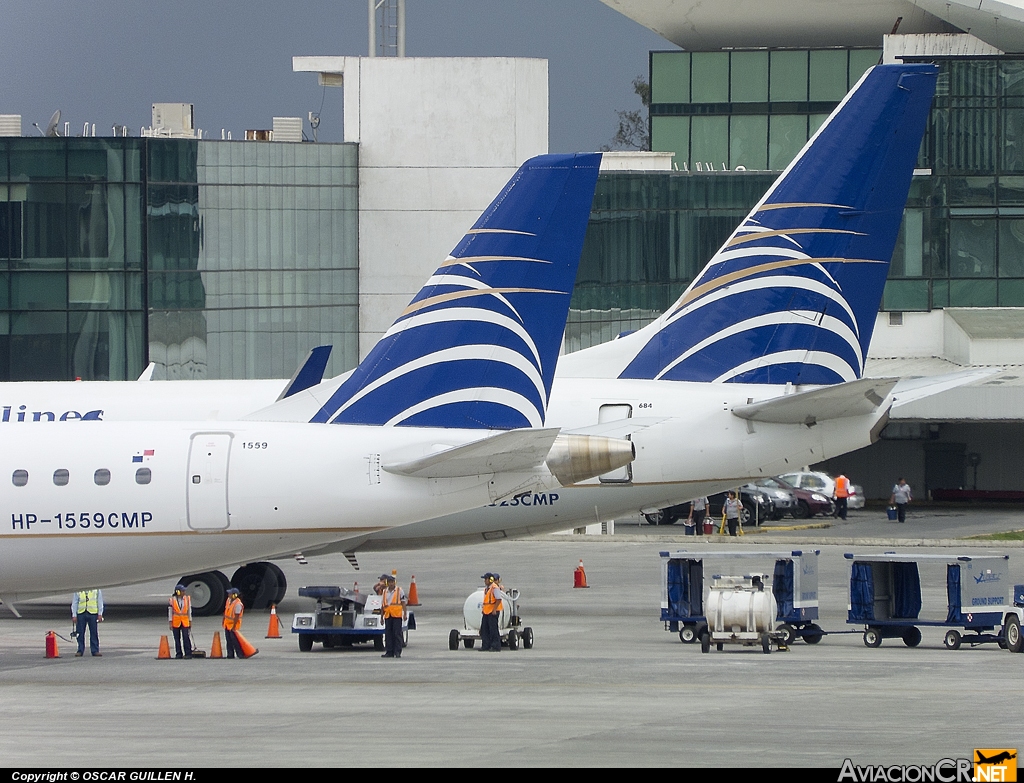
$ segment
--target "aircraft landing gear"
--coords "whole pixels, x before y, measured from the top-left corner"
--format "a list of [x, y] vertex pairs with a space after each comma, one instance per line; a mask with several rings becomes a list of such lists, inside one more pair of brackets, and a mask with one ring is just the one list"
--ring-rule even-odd
[[278, 566], [269, 562], [259, 562], [245, 565], [236, 570], [231, 580], [231, 586], [238, 589], [245, 608], [261, 610], [269, 608], [271, 604], [278, 604], [284, 597], [287, 590], [287, 582], [284, 574]]
[[227, 577], [219, 571], [212, 571], [183, 577], [178, 581], [185, 586], [186, 592], [191, 598], [193, 614], [197, 616], [213, 616], [223, 613], [227, 590], [231, 585]]

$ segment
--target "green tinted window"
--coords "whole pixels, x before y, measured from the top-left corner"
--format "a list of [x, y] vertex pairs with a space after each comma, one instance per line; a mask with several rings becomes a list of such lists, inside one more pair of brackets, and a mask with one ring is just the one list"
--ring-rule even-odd
[[996, 280], [949, 280], [949, 307], [987, 307], [996, 306], [997, 300]]
[[999, 280], [998, 301], [999, 306], [1006, 306], [1019, 307], [1024, 306], [1024, 280]]
[[730, 151], [729, 164], [731, 169], [742, 166], [749, 170], [767, 170], [768, 126], [768, 118], [764, 116], [753, 115], [749, 116], [741, 115], [736, 115], [731, 118], [730, 139]]
[[955, 278], [978, 277], [994, 277], [996, 272], [996, 219], [956, 219], [949, 222], [949, 259], [950, 277]]
[[691, 99], [693, 103], [725, 103], [729, 101], [729, 52], [694, 52], [692, 56], [692, 84]]
[[999, 220], [999, 276], [1004, 277], [1017, 277], [1024, 278], [1024, 218], [1013, 218]]
[[651, 56], [651, 71], [652, 103], [687, 103], [690, 99], [690, 54], [686, 52], [653, 52]]
[[885, 286], [882, 306], [884, 310], [905, 311], [927, 311], [929, 307], [929, 280], [888, 280]]
[[806, 101], [808, 93], [807, 83], [808, 79], [807, 71], [808, 55], [807, 51], [771, 51], [770, 56], [770, 100], [775, 102], [782, 101]]
[[769, 165], [772, 170], [781, 170], [786, 168], [807, 141], [807, 115], [775, 115], [770, 118], [769, 133]]
[[881, 50], [875, 49], [854, 49], [849, 51], [849, 88], [852, 88], [859, 80], [862, 75], [870, 68], [878, 64], [881, 57]]
[[768, 98], [768, 51], [756, 51], [754, 52], [733, 52], [731, 56], [731, 102], [766, 102]]
[[728, 158], [728, 117], [722, 116], [696, 116], [692, 118], [691, 131], [691, 168], [695, 169], [698, 162], [705, 166], [709, 166], [716, 170], [721, 170], [725, 165]]
[[847, 63], [848, 59], [847, 50], [814, 50], [810, 52], [809, 79], [809, 101], [840, 101], [848, 91], [847, 85], [848, 71]]
[[675, 152], [677, 165], [689, 160], [689, 139], [690, 117], [654, 117], [652, 123], [652, 150]]

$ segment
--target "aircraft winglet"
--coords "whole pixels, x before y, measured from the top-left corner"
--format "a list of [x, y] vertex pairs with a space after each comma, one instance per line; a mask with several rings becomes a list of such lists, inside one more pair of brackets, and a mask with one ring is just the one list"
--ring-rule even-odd
[[318, 384], [322, 381], [332, 350], [331, 345], [313, 347], [308, 353], [280, 394], [276, 401], [281, 401]]

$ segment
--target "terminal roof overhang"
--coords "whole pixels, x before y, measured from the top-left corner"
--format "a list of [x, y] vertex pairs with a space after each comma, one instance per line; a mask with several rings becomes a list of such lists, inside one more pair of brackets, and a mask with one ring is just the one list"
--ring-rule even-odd
[[967, 32], [1005, 52], [1024, 52], [1024, 0], [771, 0], [714, 0], [601, 0], [604, 4], [643, 25], [684, 49], [703, 51], [725, 48], [776, 47], [880, 46], [883, 35], [891, 32], [897, 19], [902, 17], [899, 33], [930, 33]]

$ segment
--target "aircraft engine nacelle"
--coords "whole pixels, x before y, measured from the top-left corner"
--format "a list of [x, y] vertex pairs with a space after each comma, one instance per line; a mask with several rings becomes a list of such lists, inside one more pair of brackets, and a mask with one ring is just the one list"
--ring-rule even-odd
[[630, 440], [597, 436], [558, 434], [546, 459], [546, 466], [563, 486], [568, 486], [612, 471], [624, 467], [635, 459], [635, 446]]

